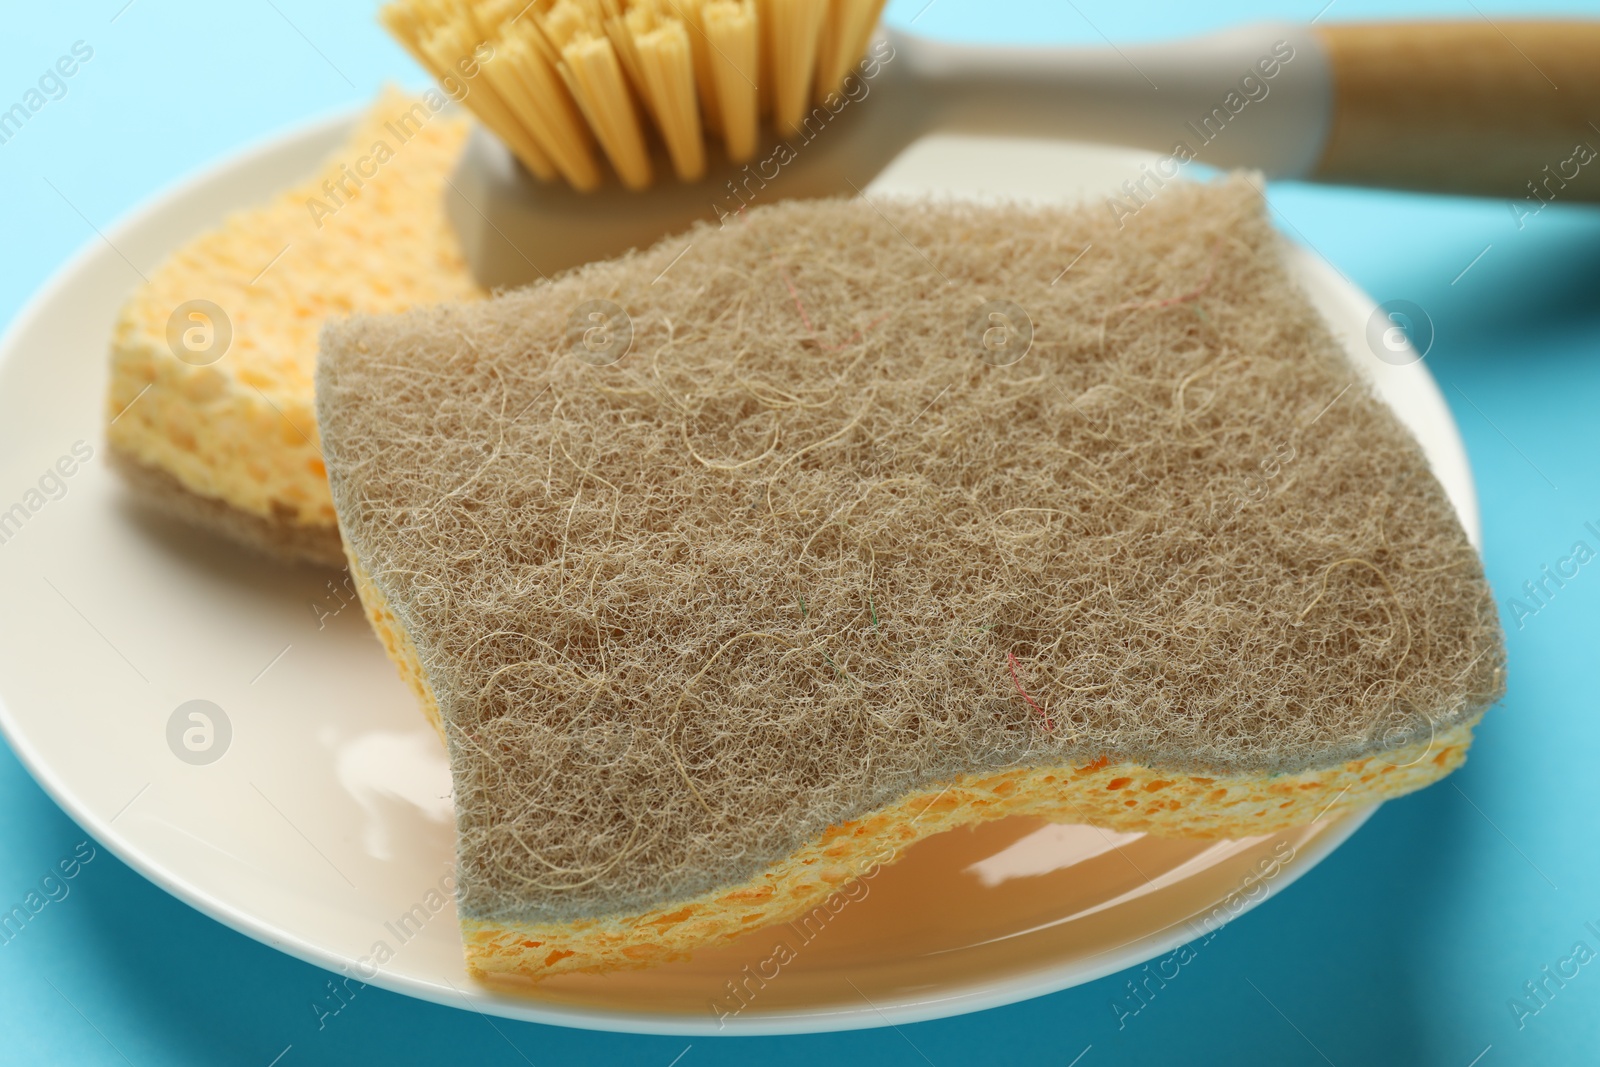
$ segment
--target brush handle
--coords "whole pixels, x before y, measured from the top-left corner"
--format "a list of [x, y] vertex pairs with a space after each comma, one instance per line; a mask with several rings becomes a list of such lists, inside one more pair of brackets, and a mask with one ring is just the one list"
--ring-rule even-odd
[[886, 30], [884, 39], [894, 52], [884, 69], [881, 110], [889, 111], [891, 95], [908, 114], [895, 123], [913, 137], [939, 132], [1058, 138], [1141, 148], [1221, 168], [1249, 167], [1274, 177], [1306, 175], [1315, 165], [1325, 140], [1331, 106], [1331, 79], [1323, 46], [1310, 26], [1273, 21], [1242, 26], [1199, 37], [1148, 45], [1081, 48], [976, 46], [944, 43]]
[[481, 129], [475, 132], [444, 199], [475, 275], [484, 286], [517, 285], [682, 232], [698, 219], [724, 225], [749, 205], [859, 193], [916, 138], [938, 131], [1034, 136], [1120, 144], [1160, 154], [1123, 187], [1129, 203], [1140, 202], [1194, 161], [1217, 168], [1254, 167], [1268, 176], [1508, 197], [1518, 221], [1552, 201], [1600, 200], [1600, 52], [1600, 21], [1346, 25], [1258, 24], [1170, 44], [1084, 49], [978, 47], [940, 43], [885, 29], [844, 89], [813, 109], [798, 130], [771, 131], [751, 162], [731, 163], [712, 142], [706, 179], [688, 184], [664, 180], [645, 192], [631, 192], [614, 182], [590, 193], [532, 179], [505, 147]]
[[1479, 21], [1327, 25], [1259, 24], [1168, 44], [1088, 49], [972, 47], [889, 34], [904, 76], [924, 108], [920, 133], [936, 130], [1060, 137], [1125, 144], [1198, 160], [1217, 167], [1253, 167], [1271, 176], [1477, 195], [1600, 200], [1600, 138], [1600, 21], [1500, 22]]
[[1519, 198], [1600, 200], [1600, 28], [1598, 21], [1487, 22], [1489, 21], [1320, 26], [1316, 29], [1332, 78], [1333, 112], [1325, 149], [1309, 177], [1322, 181]]

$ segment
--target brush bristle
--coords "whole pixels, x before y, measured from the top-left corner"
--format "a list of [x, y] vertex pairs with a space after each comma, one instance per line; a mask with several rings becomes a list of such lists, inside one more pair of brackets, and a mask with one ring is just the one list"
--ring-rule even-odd
[[696, 181], [707, 171], [706, 137], [716, 137], [733, 162], [749, 161], [759, 148], [761, 117], [769, 117], [780, 135], [798, 127], [809, 107], [840, 89], [852, 65], [863, 55], [886, 0], [394, 0], [381, 8], [380, 20], [423, 66], [482, 120], [540, 180], [563, 180], [584, 191], [603, 183], [607, 166], [628, 189], [644, 189], [653, 182], [652, 141], [662, 143], [676, 177]]

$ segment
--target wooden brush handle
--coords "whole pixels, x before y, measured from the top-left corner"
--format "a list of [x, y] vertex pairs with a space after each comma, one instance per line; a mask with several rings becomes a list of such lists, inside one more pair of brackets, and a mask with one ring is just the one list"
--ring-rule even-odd
[[1326, 52], [1332, 80], [1332, 119], [1322, 156], [1309, 177], [1321, 181], [1544, 200], [1600, 200], [1600, 22], [1592, 21], [1482, 21], [1320, 25], [1313, 28]]

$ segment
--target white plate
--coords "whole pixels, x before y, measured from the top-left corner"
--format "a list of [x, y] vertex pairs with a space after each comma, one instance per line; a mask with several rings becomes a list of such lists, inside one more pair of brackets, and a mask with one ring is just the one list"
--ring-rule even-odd
[[[338, 574], [272, 566], [145, 513], [103, 465], [102, 435], [107, 339], [117, 308], [139, 278], [186, 238], [306, 175], [343, 140], [351, 115], [281, 136], [190, 181], [89, 242], [17, 319], [0, 349], [0, 511], [45, 500], [0, 547], [0, 723], [19, 757], [62, 807], [132, 867], [218, 921], [312, 963], [349, 974], [382, 941], [393, 954], [371, 984], [484, 1013], [585, 1027], [648, 1032], [802, 1032], [900, 1023], [985, 1008], [1061, 989], [1148, 960], [1196, 937], [1195, 916], [1238, 914], [1301, 875], [1355, 830], [1367, 813], [1274, 837], [1236, 842], [1173, 842], [1016, 820], [940, 836], [910, 851], [739, 1012], [718, 1023], [709, 1002], [771, 950], [770, 930], [681, 963], [608, 978], [554, 979], [527, 996], [485, 989], [465, 975], [452, 905], [431, 909], [429, 895], [451, 868], [453, 844], [446, 761]], [[1146, 155], [1084, 146], [945, 138], [917, 145], [870, 192], [930, 189], [1053, 197], [1092, 195], [1131, 174]], [[1446, 405], [1422, 364], [1392, 366], [1373, 358], [1364, 338], [1373, 303], [1310, 251], [1294, 250], [1293, 268], [1361, 367], [1419, 438], [1475, 542], [1477, 511], [1467, 461]], [[180, 705], [200, 698], [223, 708], [233, 733], [224, 755], [211, 765], [188, 765], [167, 744], [169, 722]], [[66, 479], [59, 500], [27, 493], [80, 440], [96, 454]]]

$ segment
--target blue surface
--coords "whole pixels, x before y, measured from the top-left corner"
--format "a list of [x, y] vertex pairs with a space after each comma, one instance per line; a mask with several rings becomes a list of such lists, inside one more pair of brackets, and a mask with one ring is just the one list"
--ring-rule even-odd
[[[222, 927], [164, 894], [102, 849], [0, 954], [0, 1062], [98, 1064], [304, 1063], [633, 1063], [688, 1067], [738, 1063], [1051, 1064], [1090, 1067], [1131, 1062], [1469, 1065], [1600, 1062], [1600, 963], [1582, 967], [1519, 1024], [1509, 1002], [1582, 943], [1599, 952], [1600, 852], [1598, 848], [1600, 573], [1586, 568], [1520, 630], [1508, 614], [1511, 692], [1486, 719], [1467, 767], [1448, 782], [1388, 805], [1335, 856], [1260, 909], [1226, 928], [1121, 1030], [1112, 1007], [1130, 974], [981, 1015], [890, 1029], [811, 1037], [722, 1040], [615, 1036], [493, 1020], [367, 988], [320, 1030], [312, 1002], [324, 994], [325, 974]], [[376, 29], [368, 1], [250, 0], [224, 5], [191, 0], [90, 0], [69, 5], [8, 5], [0, 46], [0, 101], [7, 107], [80, 39], [94, 55], [0, 152], [0, 320], [8, 320], [79, 245], [175, 179], [270, 132], [368, 100], [385, 79], [421, 86], [416, 68]], [[1596, 412], [1600, 412], [1600, 209], [1554, 205], [1518, 229], [1506, 204], [1278, 184], [1270, 193], [1288, 228], [1379, 300], [1406, 298], [1428, 310], [1438, 334], [1429, 360], [1463, 429], [1481, 492], [1488, 573], [1502, 601], [1567, 552], [1600, 512]], [[1177, 35], [1262, 17], [1310, 19], [1326, 2], [1151, 3], [894, 0], [889, 19], [933, 35], [970, 40], [1099, 44]], [[0, 747], [0, 911], [22, 901], [86, 836]], [[1335, 2], [1325, 20], [1424, 14], [1476, 17], [1472, 3]], [[1600, 12], [1596, 4], [1483, 4], [1488, 15]]]

